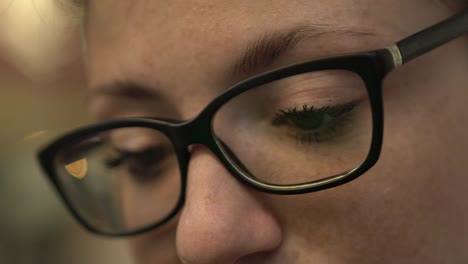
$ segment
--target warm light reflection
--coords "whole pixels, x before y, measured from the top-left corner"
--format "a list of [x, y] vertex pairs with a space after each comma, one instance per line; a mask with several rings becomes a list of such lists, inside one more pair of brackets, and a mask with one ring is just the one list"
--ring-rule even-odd
[[38, 130], [40, 131], [36, 131], [30, 134], [25, 136], [24, 138], [23, 136], [23, 140], [26, 141], [33, 140], [41, 137], [47, 134], [48, 131], [46, 130]]
[[86, 176], [88, 168], [88, 164], [87, 159], [82, 159], [77, 161], [76, 161], [65, 166], [65, 168], [69, 174], [70, 174], [74, 177], [80, 179], [84, 178]]

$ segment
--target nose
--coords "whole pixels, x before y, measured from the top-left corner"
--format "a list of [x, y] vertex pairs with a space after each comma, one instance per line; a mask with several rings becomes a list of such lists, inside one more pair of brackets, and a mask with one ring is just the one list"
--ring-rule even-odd
[[191, 158], [188, 171], [188, 180], [186, 202], [178, 223], [176, 241], [178, 253], [183, 262], [187, 264], [196, 264], [250, 263], [249, 260], [272, 252], [280, 245], [282, 236], [279, 223], [272, 213], [254, 191], [243, 185], [229, 173], [211, 151], [204, 147], [196, 145], [191, 150]]

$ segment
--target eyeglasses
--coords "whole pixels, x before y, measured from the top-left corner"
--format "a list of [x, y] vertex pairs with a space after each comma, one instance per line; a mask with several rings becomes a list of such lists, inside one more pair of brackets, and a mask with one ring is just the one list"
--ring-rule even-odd
[[178, 121], [156, 118], [128, 118], [104, 122], [81, 128], [58, 139], [39, 153], [40, 163], [70, 211], [88, 230], [105, 235], [130, 235], [140, 233], [164, 224], [177, 214], [184, 204], [187, 181], [187, 169], [190, 156], [188, 148], [191, 144], [202, 144], [211, 150], [233, 176], [246, 185], [262, 192], [277, 194], [297, 194], [318, 191], [341, 185], [359, 177], [376, 163], [381, 151], [383, 130], [382, 80], [393, 69], [463, 34], [468, 32], [468, 12], [464, 12], [404, 39], [389, 48], [363, 53], [306, 61], [264, 73], [237, 84], [212, 101], [197, 117], [187, 121]]

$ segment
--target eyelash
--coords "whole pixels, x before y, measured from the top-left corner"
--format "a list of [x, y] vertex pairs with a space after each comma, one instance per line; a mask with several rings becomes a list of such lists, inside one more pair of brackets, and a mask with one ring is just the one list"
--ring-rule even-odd
[[[286, 110], [280, 110], [276, 113], [276, 117], [273, 121], [273, 126], [279, 126], [286, 125], [290, 127], [294, 127], [296, 130], [293, 135], [296, 140], [300, 143], [304, 143], [321, 142], [334, 137], [337, 132], [337, 128], [344, 125], [349, 118], [347, 114], [351, 112], [355, 107], [355, 102], [348, 103], [334, 106], [326, 106], [318, 108], [314, 107], [315, 106], [304, 105], [299, 109], [296, 107], [290, 108]], [[325, 124], [326, 127], [321, 127]]]
[[[117, 149], [113, 150], [118, 153], [117, 154], [104, 160], [104, 165], [109, 169], [117, 169], [122, 166], [135, 178], [142, 181], [149, 177], [154, 177], [155, 170], [161, 169], [159, 163], [164, 161], [168, 154], [168, 150], [161, 147], [151, 147], [141, 151], [135, 152], [130, 152]], [[145, 168], [140, 167], [145, 165]], [[151, 171], [144, 171], [149, 169]]]

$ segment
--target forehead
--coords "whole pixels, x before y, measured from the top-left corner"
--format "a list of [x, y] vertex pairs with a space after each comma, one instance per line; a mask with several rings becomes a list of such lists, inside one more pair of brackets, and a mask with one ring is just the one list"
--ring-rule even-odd
[[[244, 35], [261, 33], [272, 29], [300, 23], [333, 24], [337, 26], [346, 26], [376, 25], [382, 17], [376, 14], [376, 9], [384, 9], [386, 5], [378, 4], [370, 4], [365, 1], [333, 0], [326, 1], [270, 0], [244, 1], [219, 1], [203, 0], [189, 1], [185, 0], [157, 1], [100, 0], [90, 2], [89, 29], [91, 40], [118, 42], [127, 42], [144, 38], [147, 43], [170, 46], [179, 46], [180, 39], [190, 40], [192, 44], [207, 41], [227, 45], [231, 44], [225, 40], [235, 41]], [[378, 0], [376, 2], [390, 2]], [[396, 12], [398, 7], [393, 7]], [[242, 31], [242, 35], [236, 34]]]
[[[387, 24], [377, 11], [382, 9], [398, 11], [399, 7], [388, 1], [363, 1], [335, 0], [322, 1], [317, 0], [297, 1], [292, 0], [222, 1], [201, 0], [191, 1], [184, 0], [158, 1], [99, 0], [89, 2], [88, 29], [88, 40], [91, 58], [102, 58], [107, 54], [114, 58], [118, 49], [119, 57], [134, 56], [152, 57], [169, 63], [178, 62], [180, 57], [188, 64], [188, 58], [205, 58], [214, 56], [225, 57], [238, 51], [243, 44], [254, 38], [276, 31], [306, 24], [330, 26], [337, 28], [348, 27], [371, 29]], [[128, 51], [122, 54], [121, 50]]]
[[280, 23], [296, 22], [298, 20], [338, 24], [345, 23], [376, 23], [383, 19], [382, 12], [388, 15], [401, 13], [403, 17], [405, 9], [415, 10], [409, 7], [417, 7], [426, 2], [425, 0], [414, 0], [412, 4], [404, 4], [408, 1], [368, 0], [260, 0], [254, 1], [244, 0], [234, 1], [220, 0], [216, 1], [208, 0], [164, 0], [152, 1], [142, 0], [138, 1], [120, 0], [101, 0], [99, 1], [90, 1], [89, 5], [92, 29], [106, 35], [112, 35], [116, 31], [109, 31], [109, 25], [119, 32], [125, 29], [156, 30], [161, 33], [171, 33], [178, 31], [197, 30], [192, 34], [204, 32], [218, 33], [212, 30], [228, 29], [234, 26], [250, 29], [272, 26], [276, 26]]

